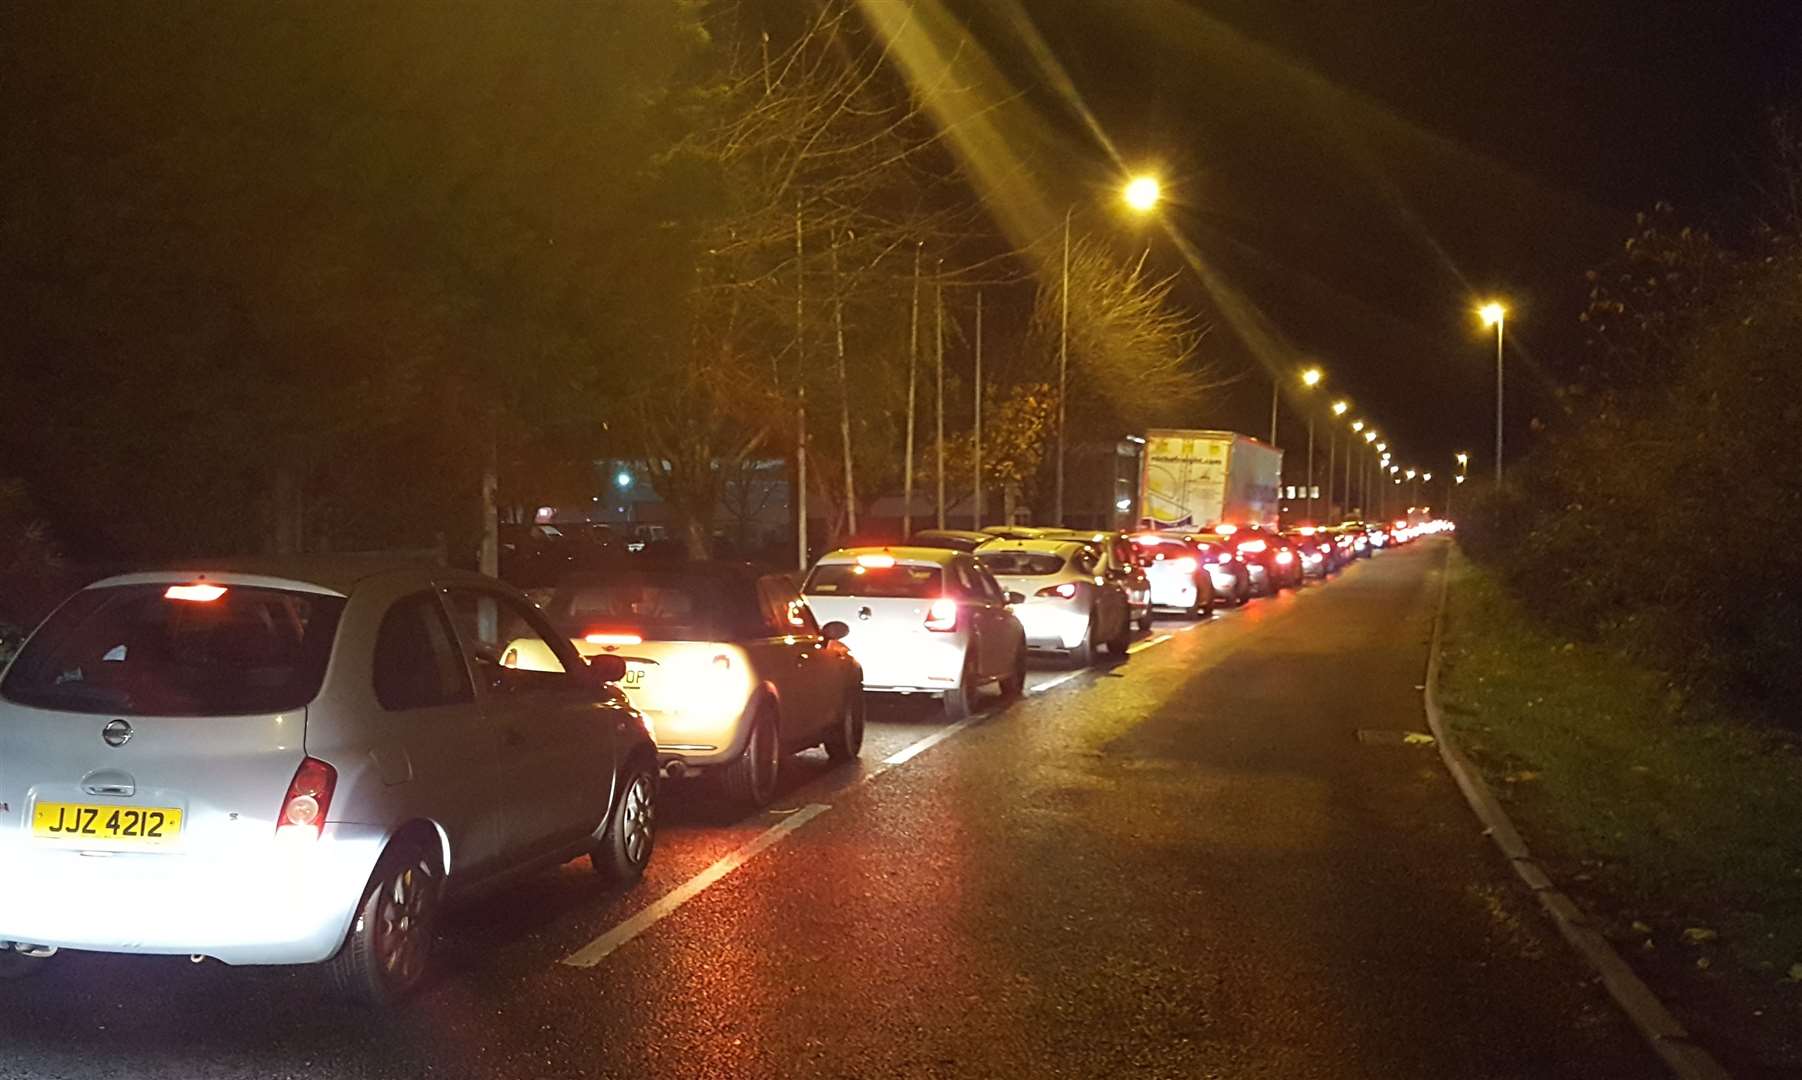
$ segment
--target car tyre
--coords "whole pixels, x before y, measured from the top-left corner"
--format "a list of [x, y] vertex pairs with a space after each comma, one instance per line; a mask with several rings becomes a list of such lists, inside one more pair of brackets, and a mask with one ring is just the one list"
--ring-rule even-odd
[[847, 693], [841, 707], [841, 714], [823, 744], [830, 760], [837, 762], [848, 762], [858, 757], [864, 740], [866, 723], [864, 698], [861, 687], [852, 687]]
[[1072, 667], [1080, 669], [1090, 666], [1095, 662], [1096, 638], [1098, 627], [1094, 613], [1091, 611], [1083, 638], [1075, 648], [1069, 651], [1069, 660]]
[[402, 837], [391, 844], [378, 863], [341, 950], [328, 964], [329, 974], [338, 991], [363, 1004], [380, 1008], [395, 1004], [417, 990], [426, 977], [435, 940], [439, 904], [442, 894], [442, 876], [435, 856], [417, 841]]
[[1156, 619], [1155, 609], [1148, 607], [1145, 613], [1138, 621], [1138, 627], [1141, 631], [1149, 633], [1153, 630]]
[[957, 688], [946, 691], [943, 697], [944, 719], [954, 722], [961, 721], [970, 717], [976, 712], [979, 683], [976, 666], [967, 654]]
[[635, 760], [622, 772], [618, 802], [591, 853], [591, 862], [595, 871], [603, 880], [620, 885], [632, 885], [642, 878], [655, 846], [658, 781], [656, 769], [646, 760]]
[[1131, 643], [1133, 631], [1133, 624], [1130, 618], [1123, 620], [1119, 633], [1105, 644], [1111, 656], [1117, 659], [1124, 658]]
[[1023, 644], [1017, 651], [1015, 660], [1010, 674], [1001, 681], [1000, 686], [1003, 698], [1016, 699], [1024, 696], [1027, 673], [1027, 652]]
[[763, 810], [773, 799], [777, 788], [781, 759], [779, 731], [774, 713], [767, 705], [756, 713], [743, 751], [738, 758], [721, 770], [721, 781], [727, 800], [752, 811]]

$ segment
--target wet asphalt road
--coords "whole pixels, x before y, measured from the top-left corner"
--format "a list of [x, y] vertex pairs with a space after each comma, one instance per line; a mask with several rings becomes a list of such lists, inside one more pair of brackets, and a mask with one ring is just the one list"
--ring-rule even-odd
[[[1049, 663], [1032, 675], [1032, 694], [918, 749], [947, 725], [921, 708], [875, 709], [861, 765], [834, 769], [816, 751], [793, 760], [777, 811], [740, 821], [721, 816], [699, 792], [671, 787], [653, 871], [630, 893], [608, 893], [579, 861], [457, 912], [445, 929], [436, 984], [403, 1012], [373, 1016], [330, 1001], [310, 972], [193, 966], [179, 960], [63, 955], [32, 980], [0, 984], [0, 1077], [1383, 1077], [1659, 1077], [1661, 1069], [1578, 966], [1485, 839], [1431, 749], [1359, 739], [1358, 732], [1422, 729], [1419, 692], [1442, 542], [1425, 541], [1354, 566], [1334, 580], [1203, 621], [1165, 620], [1125, 662], [1072, 676]], [[768, 845], [658, 921], [643, 913], [719, 860], [759, 840]], [[611, 931], [614, 948], [589, 968], [563, 962]]]

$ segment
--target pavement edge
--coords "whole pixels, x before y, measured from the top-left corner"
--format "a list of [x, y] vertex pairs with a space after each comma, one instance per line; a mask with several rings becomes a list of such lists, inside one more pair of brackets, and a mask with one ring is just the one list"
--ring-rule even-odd
[[1651, 1048], [1680, 1080], [1731, 1080], [1729, 1073], [1704, 1049], [1697, 1045], [1683, 1026], [1566, 894], [1559, 890], [1541, 865], [1535, 860], [1507, 814], [1469, 758], [1450, 740], [1438, 700], [1438, 679], [1453, 546], [1448, 542], [1440, 573], [1440, 589], [1435, 611], [1423, 696], [1426, 718], [1442, 759], [1484, 829], [1557, 926], [1562, 936], [1591, 968]]

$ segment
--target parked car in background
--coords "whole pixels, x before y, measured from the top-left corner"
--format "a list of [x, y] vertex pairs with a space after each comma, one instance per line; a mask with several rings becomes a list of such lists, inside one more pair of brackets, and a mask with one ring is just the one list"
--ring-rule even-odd
[[[546, 608], [551, 621], [580, 654], [617, 656], [627, 665], [620, 685], [650, 722], [661, 768], [668, 777], [712, 776], [727, 797], [742, 806], [760, 810], [775, 796], [783, 757], [802, 749], [822, 745], [833, 761], [849, 761], [859, 754], [864, 736], [863, 672], [841, 640], [849, 629], [843, 622], [821, 625], [786, 575], [764, 574], [744, 563], [636, 561], [609, 571], [573, 575], [559, 584]], [[537, 657], [521, 650], [513, 661], [522, 667], [535, 665]]]
[[1340, 568], [1338, 550], [1330, 534], [1322, 528], [1315, 526], [1301, 526], [1286, 531], [1284, 535], [1298, 556], [1304, 578], [1323, 578]]
[[1299, 587], [1305, 580], [1302, 553], [1293, 540], [1278, 530], [1266, 529], [1259, 532], [1270, 545], [1274, 553], [1273, 559], [1282, 587]]
[[994, 684], [1006, 698], [1023, 694], [1026, 675], [1026, 635], [1010, 606], [1024, 598], [1009, 595], [972, 554], [941, 548], [900, 546], [840, 549], [823, 556], [810, 571], [801, 590], [816, 617], [847, 625], [844, 643], [862, 667], [864, 690], [877, 693], [937, 695], [948, 718], [961, 720], [975, 712], [981, 687]]
[[1237, 549], [1231, 537], [1217, 533], [1176, 530], [1166, 530], [1156, 535], [1177, 537], [1193, 545], [1201, 552], [1211, 576], [1217, 602], [1224, 602], [1238, 606], [1247, 603], [1254, 594], [1250, 568]]
[[1208, 556], [1195, 544], [1180, 538], [1149, 533], [1134, 537], [1149, 581], [1153, 606], [1158, 609], [1180, 611], [1192, 616], [1211, 615], [1215, 604], [1214, 580], [1207, 564]]
[[1260, 529], [1239, 527], [1230, 523], [1221, 523], [1213, 531], [1233, 547], [1235, 553], [1247, 567], [1251, 588], [1255, 596], [1272, 596], [1289, 583], [1287, 573], [1280, 567], [1276, 557], [1278, 553]]
[[[655, 847], [656, 753], [642, 718], [614, 682], [624, 671], [616, 660], [589, 665], [519, 591], [481, 575], [375, 560], [317, 557], [191, 567], [108, 578], [79, 591], [52, 614], [9, 666], [0, 690], [0, 880], [30, 885], [0, 889], [0, 951], [46, 958], [58, 949], [206, 957], [232, 964], [326, 964], [339, 987], [369, 1003], [388, 1004], [413, 991], [425, 977], [444, 899], [511, 873], [588, 854], [606, 877], [636, 881]], [[505, 665], [507, 643], [531, 642], [545, 659], [535, 671]]]
[[1041, 534], [1046, 538], [1062, 538], [1084, 542], [1095, 546], [1101, 556], [1101, 574], [1118, 582], [1127, 595], [1132, 620], [1142, 630], [1150, 631], [1153, 620], [1153, 608], [1150, 583], [1137, 547], [1128, 533], [1115, 531], [1087, 531], [1064, 529], [1046, 529]]
[[996, 540], [980, 549], [977, 556], [1004, 588], [1024, 598], [1015, 604], [1014, 613], [1023, 628], [1026, 645], [1034, 649], [1063, 651], [1077, 667], [1091, 665], [1103, 644], [1114, 656], [1124, 656], [1132, 634], [1132, 612], [1124, 587], [1103, 572], [1103, 555], [1094, 545], [1069, 539]]

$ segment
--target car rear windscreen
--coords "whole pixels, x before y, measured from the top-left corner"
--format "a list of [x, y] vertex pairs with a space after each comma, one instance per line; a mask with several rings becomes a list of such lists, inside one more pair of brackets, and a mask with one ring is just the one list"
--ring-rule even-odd
[[917, 565], [869, 566], [853, 563], [818, 564], [807, 579], [802, 592], [810, 595], [849, 596], [872, 598], [935, 598], [944, 594], [942, 569], [936, 565]]
[[560, 587], [548, 607], [552, 620], [573, 639], [592, 633], [630, 633], [650, 641], [728, 640], [753, 634], [760, 624], [754, 583], [739, 577], [677, 572], [662, 573], [635, 572], [604, 580]]
[[1031, 576], [1043, 576], [1058, 573], [1064, 568], [1066, 561], [1061, 554], [1033, 551], [1000, 551], [981, 553], [978, 560], [996, 577]]
[[86, 589], [61, 606], [29, 641], [8, 670], [0, 694], [16, 703], [55, 710], [128, 716], [226, 716], [274, 713], [304, 707], [320, 690], [344, 598], [258, 587], [174, 586], [165, 583]]

